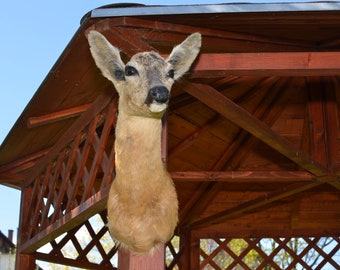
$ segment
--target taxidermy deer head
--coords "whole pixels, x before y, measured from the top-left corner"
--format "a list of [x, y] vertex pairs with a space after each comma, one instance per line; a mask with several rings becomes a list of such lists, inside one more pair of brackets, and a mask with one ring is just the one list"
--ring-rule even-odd
[[169, 241], [173, 234], [178, 221], [178, 205], [176, 192], [173, 182], [165, 168], [161, 158], [161, 118], [167, 108], [170, 97], [171, 85], [188, 70], [198, 54], [201, 46], [201, 37], [200, 33], [195, 33], [186, 38], [181, 44], [174, 47], [170, 55], [165, 60], [157, 52], [143, 52], [135, 54], [125, 65], [121, 59], [118, 49], [109, 43], [103, 35], [96, 31], [90, 31], [88, 37], [91, 53], [102, 74], [113, 83], [119, 95], [119, 113], [116, 126], [115, 151], [115, 159], [116, 175], [111, 187], [108, 202], [108, 227], [115, 240], [123, 246], [136, 253], [149, 253], [158, 245]]

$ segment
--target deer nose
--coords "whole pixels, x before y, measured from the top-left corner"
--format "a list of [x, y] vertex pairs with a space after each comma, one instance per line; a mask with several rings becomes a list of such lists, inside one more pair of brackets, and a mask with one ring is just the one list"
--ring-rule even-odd
[[162, 104], [168, 102], [168, 101], [170, 97], [169, 91], [166, 87], [162, 86], [154, 86], [156, 87], [152, 87], [149, 91], [146, 101], [147, 104], [151, 104], [154, 100], [155, 101]]

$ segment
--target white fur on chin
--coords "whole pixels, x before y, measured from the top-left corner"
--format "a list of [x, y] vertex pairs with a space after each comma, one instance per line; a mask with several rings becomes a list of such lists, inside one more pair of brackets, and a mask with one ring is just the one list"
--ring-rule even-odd
[[162, 104], [154, 102], [155, 103], [151, 103], [149, 106], [149, 110], [154, 113], [158, 113], [163, 111], [166, 110], [167, 106], [167, 104], [165, 103]]

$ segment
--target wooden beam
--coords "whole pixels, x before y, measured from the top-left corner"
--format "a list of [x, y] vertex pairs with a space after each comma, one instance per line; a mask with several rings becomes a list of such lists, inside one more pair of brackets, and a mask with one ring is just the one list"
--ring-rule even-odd
[[316, 177], [309, 173], [301, 171], [193, 171], [189, 172], [187, 171], [185, 172], [171, 172], [170, 174], [172, 179], [176, 182], [185, 182], [189, 181], [194, 182], [239, 182], [252, 182], [250, 183], [259, 182], [305, 182], [316, 181]]
[[261, 196], [257, 198], [244, 203], [232, 208], [204, 218], [195, 222], [191, 224], [191, 229], [198, 229], [212, 225], [220, 223], [228, 219], [233, 218], [245, 214], [250, 211], [254, 211], [254, 210], [274, 202], [304, 191], [315, 187], [323, 183], [317, 182], [311, 182], [313, 183], [301, 184], [293, 184], [289, 186], [285, 187], [281, 190], [275, 191]]
[[0, 166], [0, 178], [3, 184], [5, 184], [11, 186], [13, 185], [15, 188], [19, 188], [21, 185], [20, 183], [25, 179], [26, 175], [31, 168], [35, 166], [35, 165], [38, 161], [40, 159], [49, 151], [49, 149], [46, 149], [39, 151], [9, 163]]
[[285, 138], [281, 136], [260, 120], [236, 104], [231, 100], [213, 88], [207, 85], [192, 83], [182, 83], [182, 89], [195, 97], [199, 100], [231, 121], [256, 137], [294, 162], [301, 167], [317, 176], [321, 176], [327, 174], [326, 168]]
[[194, 76], [205, 76], [205, 74], [221, 76], [229, 74], [236, 75], [259, 76], [317, 76], [340, 75], [340, 52], [274, 52], [272, 53], [228, 53], [210, 54], [204, 53], [200, 54], [197, 60], [191, 70]]
[[67, 109], [47, 114], [28, 118], [27, 123], [28, 128], [32, 128], [51, 123], [66, 119], [68, 119], [77, 116], [88, 109], [90, 106], [90, 104], [85, 104], [83, 105], [82, 105]]

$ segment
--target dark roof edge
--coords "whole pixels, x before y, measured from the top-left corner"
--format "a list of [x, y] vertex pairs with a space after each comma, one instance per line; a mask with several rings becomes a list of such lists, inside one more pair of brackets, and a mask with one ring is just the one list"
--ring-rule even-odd
[[141, 6], [125, 8], [127, 7], [116, 7], [112, 8], [108, 7], [95, 9], [91, 11], [91, 18], [111, 17], [130, 16], [139, 16], [162, 15], [189, 14], [198, 14], [221, 13], [239, 13], [262, 12], [287, 12], [310, 11], [340, 11], [340, 2], [336, 1], [302, 2], [295, 2], [267, 3], [239, 3], [217, 4], [195, 5], [175, 5], [153, 6]]

